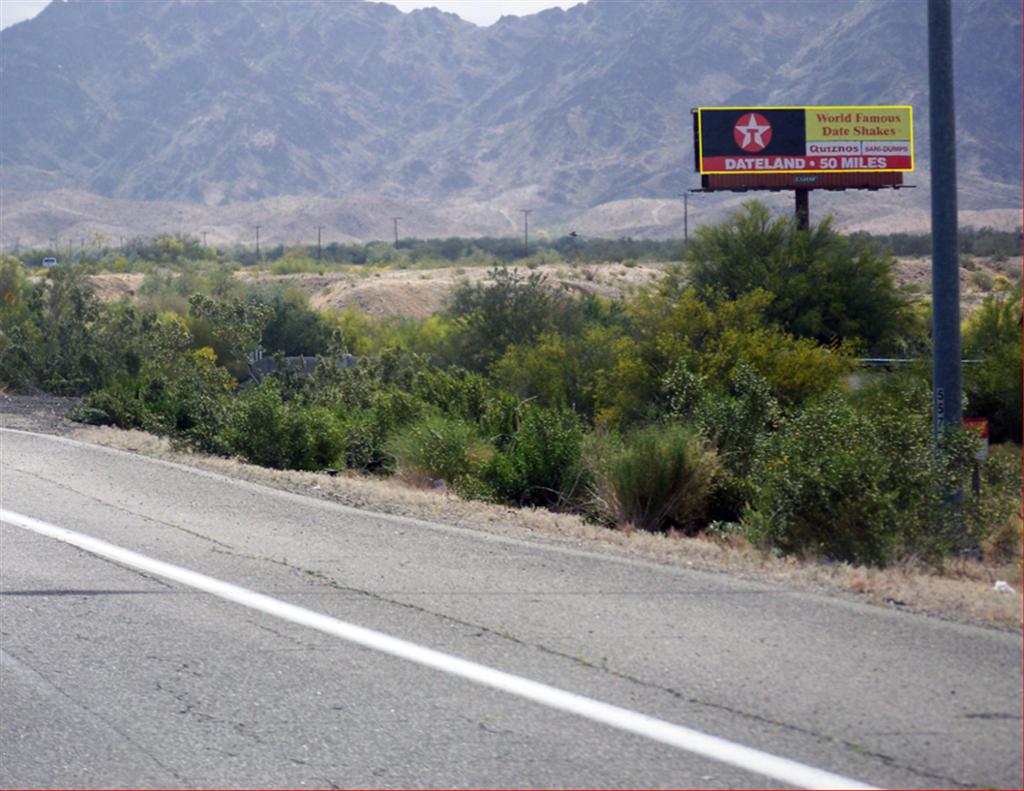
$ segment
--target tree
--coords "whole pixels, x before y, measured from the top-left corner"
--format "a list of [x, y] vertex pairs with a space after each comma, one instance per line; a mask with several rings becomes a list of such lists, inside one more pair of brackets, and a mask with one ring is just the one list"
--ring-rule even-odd
[[218, 300], [196, 293], [189, 298], [190, 312], [195, 318], [204, 319], [209, 322], [214, 338], [223, 345], [231, 359], [224, 362], [244, 362], [250, 353], [255, 350], [263, 332], [273, 313], [273, 308], [257, 301], [240, 299]]
[[897, 289], [893, 276], [894, 258], [872, 251], [865, 241], [843, 236], [834, 229], [830, 217], [807, 230], [801, 230], [790, 216], [773, 218], [765, 205], [752, 200], [723, 224], [699, 228], [685, 255], [692, 281], [701, 293], [719, 292], [732, 299], [761, 288], [773, 296], [765, 315], [788, 332], [824, 343], [839, 339], [860, 338], [871, 351], [881, 351], [895, 344], [909, 325], [908, 305]]
[[565, 299], [553, 292], [545, 285], [546, 277], [539, 273], [532, 273], [525, 277], [516, 269], [499, 266], [489, 272], [487, 282], [460, 286], [455, 292], [450, 312], [458, 327], [454, 340], [457, 362], [469, 369], [480, 372], [486, 371], [512, 344], [532, 343], [546, 329], [551, 328], [555, 317], [564, 306]]

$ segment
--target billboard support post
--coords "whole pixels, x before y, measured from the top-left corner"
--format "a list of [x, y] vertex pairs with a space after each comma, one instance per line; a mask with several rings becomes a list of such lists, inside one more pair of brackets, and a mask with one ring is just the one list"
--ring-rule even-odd
[[800, 230], [808, 230], [810, 221], [809, 196], [810, 190], [806, 188], [797, 188], [795, 191], [795, 208], [797, 227]]

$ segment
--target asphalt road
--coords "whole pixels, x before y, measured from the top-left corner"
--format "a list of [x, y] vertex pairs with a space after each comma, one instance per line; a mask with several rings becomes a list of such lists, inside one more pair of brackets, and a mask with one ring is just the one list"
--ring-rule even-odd
[[[39, 435], [0, 430], [0, 507], [59, 526], [388, 635], [869, 784], [890, 787], [1021, 787], [1021, 636], [599, 553], [362, 512], [129, 454]], [[0, 786], [14, 787], [777, 787], [780, 781], [546, 706], [261, 613], [6, 523], [0, 525]]]

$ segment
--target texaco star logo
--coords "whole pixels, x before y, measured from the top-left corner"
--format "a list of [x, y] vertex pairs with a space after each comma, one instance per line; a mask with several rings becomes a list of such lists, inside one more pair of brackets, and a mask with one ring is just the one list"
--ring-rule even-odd
[[772, 128], [770, 122], [760, 114], [751, 112], [744, 115], [735, 123], [733, 133], [736, 144], [744, 151], [751, 153], [761, 152], [770, 142], [772, 135]]

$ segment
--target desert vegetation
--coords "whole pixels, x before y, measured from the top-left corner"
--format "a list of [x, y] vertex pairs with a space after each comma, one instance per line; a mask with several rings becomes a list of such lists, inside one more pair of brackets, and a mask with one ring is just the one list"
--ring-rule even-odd
[[[891, 248], [907, 241], [842, 235], [827, 220], [806, 231], [752, 202], [724, 223], [699, 229], [685, 250], [681, 243], [566, 239], [537, 246], [528, 259], [512, 240], [439, 240], [326, 247], [267, 251], [262, 266], [282, 274], [340, 267], [482, 266], [487, 276], [458, 284], [444, 309], [426, 318], [374, 318], [358, 311], [320, 312], [285, 280], [237, 278], [234, 271], [257, 263], [238, 251], [220, 251], [168, 236], [37, 273], [31, 266], [38, 251], [0, 263], [0, 381], [8, 388], [81, 396], [75, 420], [163, 434], [182, 446], [278, 469], [352, 471], [453, 491], [463, 498], [573, 512], [606, 526], [747, 541], [767, 551], [881, 566], [911, 559], [938, 564], [967, 550], [998, 558], [1016, 557], [1020, 543], [1021, 297], [1019, 276], [994, 279], [980, 305], [964, 322], [964, 353], [982, 362], [965, 368], [966, 413], [990, 419], [994, 450], [980, 466], [981, 498], [971, 492], [976, 440], [956, 431], [933, 447], [930, 417], [928, 303], [896, 284]], [[668, 261], [660, 280], [618, 300], [554, 287], [537, 263], [564, 262], [567, 266], [596, 261]], [[139, 272], [136, 292], [117, 301], [98, 300], [88, 277], [98, 271]], [[863, 371], [856, 361], [868, 357], [918, 357], [917, 364], [890, 371]], [[251, 381], [246, 358], [257, 349], [277, 361], [276, 370]], [[285, 363], [286, 354], [318, 357], [312, 375]], [[971, 245], [1006, 243], [1002, 236], [967, 233]]]

